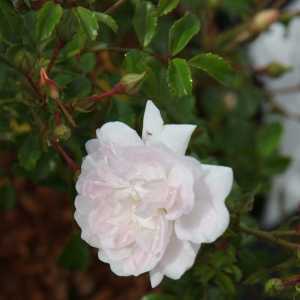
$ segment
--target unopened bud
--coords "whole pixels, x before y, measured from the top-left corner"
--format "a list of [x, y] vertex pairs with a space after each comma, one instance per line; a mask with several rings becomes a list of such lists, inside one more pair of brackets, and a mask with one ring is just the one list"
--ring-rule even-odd
[[270, 77], [276, 78], [281, 76], [290, 71], [292, 68], [291, 66], [285, 65], [277, 62], [273, 62], [266, 66], [265, 73]]
[[60, 98], [59, 97], [59, 93], [57, 85], [55, 81], [50, 79], [45, 69], [43, 68], [41, 68], [40, 73], [40, 86], [43, 87], [47, 88], [49, 92], [51, 98], [56, 99]]
[[284, 288], [282, 280], [277, 278], [273, 278], [273, 279], [268, 280], [266, 284], [265, 285], [265, 292], [270, 295], [273, 295], [279, 292]]
[[274, 9], [266, 9], [256, 14], [253, 19], [251, 26], [252, 31], [255, 32], [261, 32], [265, 30], [272, 24], [278, 20], [279, 16], [280, 15], [278, 10]]
[[71, 136], [71, 132], [70, 128], [63, 124], [62, 124], [58, 126], [54, 129], [54, 134], [57, 139], [62, 140], [68, 140]]
[[259, 74], [268, 76], [272, 78], [277, 78], [283, 75], [291, 70], [292, 68], [291, 66], [285, 65], [275, 61], [263, 67], [256, 70], [257, 73]]
[[131, 94], [132, 94], [136, 92], [139, 84], [140, 84], [144, 77], [145, 75], [145, 71], [144, 73], [138, 74], [133, 73], [127, 74], [120, 80], [120, 84], [125, 87], [126, 91], [126, 93]]

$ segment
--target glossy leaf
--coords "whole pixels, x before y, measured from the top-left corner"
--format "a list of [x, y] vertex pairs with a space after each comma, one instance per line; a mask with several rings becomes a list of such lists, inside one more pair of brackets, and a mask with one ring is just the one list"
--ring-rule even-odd
[[173, 56], [177, 54], [184, 49], [191, 39], [199, 32], [200, 28], [200, 23], [197, 17], [193, 15], [189, 14], [186, 14], [186, 15], [174, 23], [171, 28], [169, 34], [169, 50]]
[[115, 32], [119, 31], [118, 30], [118, 25], [114, 19], [109, 15], [104, 13], [96, 12], [96, 16], [99, 22], [103, 23]]
[[137, 2], [135, 13], [133, 20], [133, 22], [134, 28], [140, 43], [141, 43], [143, 47], [147, 47], [149, 45], [153, 38], [156, 32], [157, 22], [157, 18], [156, 14], [155, 9], [152, 3], [147, 1], [142, 1], [138, 3]]
[[234, 86], [238, 83], [236, 74], [229, 63], [228, 63], [221, 57], [215, 54], [209, 53], [203, 53], [195, 56], [189, 60], [189, 64], [193, 67], [201, 70], [207, 73], [221, 83], [227, 86]]
[[176, 8], [180, 1], [181, 0], [160, 0], [158, 4], [158, 8], [157, 9], [158, 13], [160, 16], [165, 15], [169, 13]]
[[37, 36], [39, 40], [44, 40], [48, 38], [52, 35], [53, 31], [60, 21], [63, 14], [63, 10], [61, 6], [51, 1], [47, 1], [38, 12], [37, 15], [37, 23], [36, 27], [37, 31]]
[[172, 93], [177, 96], [183, 96], [191, 94], [192, 90], [192, 79], [190, 70], [186, 60], [177, 58], [171, 61], [168, 68], [168, 75], [167, 73], [168, 80], [168, 84], [170, 88]]
[[99, 27], [97, 18], [96, 13], [90, 10], [83, 7], [77, 7], [76, 10], [76, 14], [84, 31], [89, 38], [89, 39], [94, 40], [95, 40], [98, 34], [98, 31]]

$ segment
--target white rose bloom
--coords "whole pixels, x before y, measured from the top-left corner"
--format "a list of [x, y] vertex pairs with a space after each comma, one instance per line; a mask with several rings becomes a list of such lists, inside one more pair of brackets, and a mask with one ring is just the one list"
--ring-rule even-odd
[[[277, 62], [292, 67], [292, 70], [279, 78], [273, 79], [262, 77], [263, 82], [268, 90], [274, 90], [294, 86], [300, 84], [300, 57], [299, 53], [300, 45], [300, 18], [298, 17], [292, 20], [287, 27], [279, 23], [273, 24], [268, 31], [260, 35], [251, 45], [249, 51], [254, 67], [259, 68], [263, 67], [273, 62]], [[279, 223], [283, 218], [299, 209], [300, 203], [300, 122], [282, 117], [279, 117], [284, 127], [284, 132], [281, 145], [281, 152], [286, 155], [292, 157], [292, 163], [286, 172], [274, 178], [272, 188], [265, 210], [263, 221], [266, 227], [274, 226]], [[291, 93], [279, 94], [275, 96], [274, 101], [288, 112], [300, 114], [300, 91], [296, 91]], [[300, 10], [300, 1], [296, 1], [292, 6], [288, 7], [289, 11]]]
[[122, 122], [110, 122], [97, 129], [97, 138], [86, 142], [87, 155], [84, 160], [76, 187], [78, 194], [75, 200], [76, 211], [75, 218], [82, 231], [82, 238], [92, 246], [99, 249], [98, 255], [100, 260], [110, 264], [112, 272], [120, 276], [139, 275], [145, 272], [150, 272], [151, 286], [156, 287], [165, 276], [174, 279], [180, 278], [193, 264], [201, 244], [214, 242], [227, 229], [229, 222], [229, 214], [224, 202], [232, 187], [233, 176], [231, 168], [226, 167], [202, 164], [195, 159], [185, 155], [191, 135], [195, 129], [195, 125], [164, 125], [159, 111], [152, 102], [148, 100], [145, 111], [142, 138], [138, 137], [138, 133]]

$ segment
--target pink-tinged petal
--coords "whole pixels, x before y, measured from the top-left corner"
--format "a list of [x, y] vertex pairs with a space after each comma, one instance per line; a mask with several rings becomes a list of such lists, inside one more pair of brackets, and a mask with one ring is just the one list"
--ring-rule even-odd
[[125, 266], [122, 260], [112, 262], [105, 252], [100, 249], [98, 252], [98, 256], [99, 260], [104, 261], [102, 262], [109, 263], [110, 265], [111, 271], [115, 274], [119, 276], [126, 276], [133, 275], [126, 271], [126, 270]]
[[224, 233], [229, 224], [229, 213], [225, 205], [225, 199], [228, 195], [232, 187], [233, 177], [232, 170], [228, 167], [201, 165], [194, 159], [195, 166], [204, 172], [203, 177], [199, 174], [195, 187], [196, 196], [195, 203], [192, 212], [188, 215], [182, 217], [175, 222], [175, 231], [178, 237], [183, 240], [188, 240], [197, 243], [209, 243], [213, 242]]
[[[170, 172], [169, 177], [168, 184], [171, 189], [170, 197], [169, 201], [171, 205], [169, 207], [165, 207], [167, 212], [166, 217], [169, 220], [174, 220], [182, 216], [182, 215], [190, 213], [194, 205], [194, 180], [193, 175], [190, 170], [183, 165], [177, 164]], [[178, 191], [174, 195], [174, 190]]]
[[187, 241], [183, 241], [178, 239], [173, 235], [166, 251], [159, 264], [156, 268], [157, 268], [156, 272], [159, 272], [172, 279], [178, 279], [189, 269], [193, 266], [197, 253], [196, 249], [194, 249], [191, 243]]
[[160, 271], [158, 267], [154, 268], [154, 269], [150, 271], [150, 277], [151, 287], [154, 288], [159, 285], [161, 281], [162, 281], [164, 276]]
[[117, 122], [110, 122], [106, 123], [99, 129], [97, 129], [96, 133], [99, 140], [101, 144], [112, 144], [116, 146], [133, 146], [142, 145], [143, 143], [139, 136], [138, 136], [137, 132], [124, 123], [116, 121]]
[[165, 125], [160, 135], [156, 138], [151, 141], [151, 143], [161, 143], [163, 144], [176, 153], [180, 155], [184, 155], [188, 147], [189, 142], [193, 132], [197, 126], [193, 125]]
[[100, 147], [100, 144], [98, 139], [90, 139], [92, 140], [88, 140], [85, 145], [86, 150], [88, 154], [98, 151]]
[[141, 228], [137, 231], [136, 240], [136, 246], [132, 254], [132, 264], [134, 267], [132, 273], [137, 275], [153, 269], [161, 259], [164, 254], [169, 243], [171, 234], [173, 233], [173, 229], [170, 223], [166, 220], [162, 214], [161, 215], [153, 218], [152, 221], [154, 226], [153, 229]]
[[158, 136], [159, 136], [163, 128], [163, 120], [162, 118], [159, 110], [154, 104], [151, 100], [148, 100], [146, 104], [146, 105], [143, 122], [143, 128], [142, 137], [144, 142], [148, 142], [147, 141], [157, 137]]

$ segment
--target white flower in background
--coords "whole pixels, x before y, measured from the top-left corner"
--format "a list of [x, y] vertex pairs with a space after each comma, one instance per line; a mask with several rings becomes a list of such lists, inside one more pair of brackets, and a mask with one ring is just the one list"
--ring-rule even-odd
[[97, 130], [97, 138], [87, 142], [86, 147], [88, 154], [83, 161], [81, 173], [76, 186], [78, 193], [75, 202], [76, 209], [75, 218], [82, 230], [82, 238], [91, 245], [99, 249], [98, 255], [100, 260], [109, 264], [114, 273], [121, 276], [138, 275], [150, 271], [151, 285], [156, 287], [165, 276], [174, 279], [180, 278], [193, 264], [201, 244], [214, 242], [227, 229], [229, 222], [229, 214], [224, 202], [231, 189], [233, 178], [232, 170], [227, 167], [202, 164], [195, 159], [185, 155], [190, 138], [195, 128], [195, 125], [164, 125], [159, 111], [152, 102], [148, 100], [145, 111], [142, 138], [138, 137], [138, 133], [122, 122], [109, 122]]
[[[274, 90], [294, 86], [300, 84], [300, 57], [299, 53], [300, 45], [300, 18], [298, 17], [292, 20], [287, 27], [279, 23], [273, 24], [268, 31], [260, 35], [251, 45], [249, 51], [255, 68], [259, 68], [264, 67], [273, 62], [277, 62], [292, 67], [292, 70], [279, 78], [273, 79], [263, 77], [262, 79], [267, 89]], [[292, 163], [288, 170], [283, 174], [274, 178], [272, 189], [268, 200], [263, 221], [266, 226], [273, 226], [277, 224], [287, 215], [296, 211], [300, 205], [300, 122], [282, 117], [280, 119], [284, 127], [284, 132], [281, 145], [281, 152], [286, 155], [292, 157]], [[300, 91], [296, 91], [292, 93], [280, 94], [275, 96], [274, 101], [288, 112], [295, 113], [300, 113]], [[297, 1], [287, 10], [292, 11], [300, 9], [300, 1]]]

